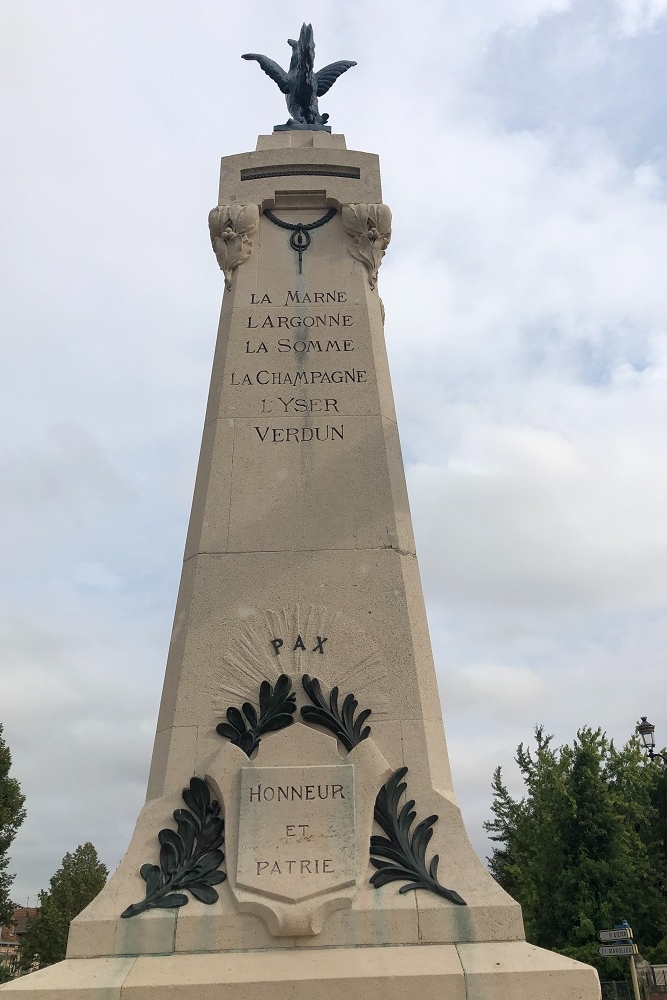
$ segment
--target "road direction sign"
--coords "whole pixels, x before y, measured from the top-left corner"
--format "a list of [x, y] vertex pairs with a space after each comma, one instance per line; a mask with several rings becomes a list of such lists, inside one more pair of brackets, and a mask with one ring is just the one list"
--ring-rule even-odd
[[601, 942], [612, 941], [632, 940], [633, 935], [631, 927], [624, 927], [622, 928], [606, 929], [598, 931], [598, 937]]
[[600, 946], [598, 949], [598, 954], [603, 957], [618, 957], [631, 956], [637, 953], [638, 950], [636, 945], [632, 943], [621, 944], [606, 946]]

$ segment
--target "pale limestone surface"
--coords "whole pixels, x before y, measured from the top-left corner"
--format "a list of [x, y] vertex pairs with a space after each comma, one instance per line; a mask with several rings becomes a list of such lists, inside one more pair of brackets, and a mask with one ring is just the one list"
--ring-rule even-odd
[[[598, 998], [597, 974], [590, 968], [525, 944], [520, 909], [491, 878], [469, 843], [453, 791], [410, 517], [383, 333], [383, 308], [369, 268], [352, 254], [340, 213], [342, 206], [365, 205], [358, 218], [389, 220], [382, 199], [377, 156], [346, 150], [344, 138], [321, 132], [284, 132], [259, 138], [256, 151], [223, 159], [218, 214], [229, 220], [250, 217], [243, 205], [259, 208], [259, 226], [231, 262], [217, 247], [231, 287], [224, 294], [196, 485], [145, 806], [124, 859], [104, 890], [72, 924], [66, 962], [0, 988], [4, 998], [182, 1000], [243, 996], [248, 1000], [319, 997], [402, 998], [408, 990], [441, 1000]], [[140, 865], [158, 860], [157, 831], [168, 825], [193, 774], [206, 779], [225, 811], [225, 881], [213, 906], [193, 900], [179, 910], [155, 910], [120, 920], [122, 909], [144, 897]], [[285, 673], [292, 679], [298, 708], [308, 703], [300, 682], [305, 673], [358, 698], [360, 709], [371, 708], [371, 735], [348, 754], [329, 732], [302, 722], [265, 736], [251, 759], [215, 732], [228, 707], [256, 701], [260, 683]], [[465, 898], [464, 907], [422, 890], [399, 894], [399, 882], [375, 890], [370, 884], [369, 842], [376, 793], [392, 772], [404, 764], [417, 818], [438, 815], [427, 857], [440, 855], [439, 881]], [[353, 808], [344, 813], [295, 805], [253, 825], [240, 797], [274, 768], [273, 786], [341, 785], [353, 791]], [[332, 832], [339, 843], [340, 880], [318, 870], [316, 887], [284, 887], [294, 873], [274, 870], [267, 888], [256, 869], [272, 853], [283, 861], [291, 826], [312, 837], [305, 859], [332, 860]], [[335, 207], [337, 215], [311, 232], [300, 273], [290, 234], [261, 213], [268, 208], [285, 222], [310, 224]], [[343, 782], [322, 775], [353, 774]]]

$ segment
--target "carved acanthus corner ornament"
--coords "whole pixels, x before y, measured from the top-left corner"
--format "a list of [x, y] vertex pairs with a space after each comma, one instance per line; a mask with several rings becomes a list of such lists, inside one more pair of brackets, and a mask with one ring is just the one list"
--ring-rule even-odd
[[225, 276], [225, 287], [230, 290], [233, 271], [250, 257], [253, 245], [249, 237], [259, 228], [259, 210], [257, 204], [242, 204], [229, 206], [218, 206], [209, 213], [209, 226], [212, 245], [219, 265]]
[[344, 228], [351, 241], [348, 247], [350, 254], [356, 259], [363, 263], [367, 270], [371, 289], [376, 287], [378, 270], [391, 238], [391, 212], [388, 206], [381, 204], [350, 204], [342, 207], [342, 217]]

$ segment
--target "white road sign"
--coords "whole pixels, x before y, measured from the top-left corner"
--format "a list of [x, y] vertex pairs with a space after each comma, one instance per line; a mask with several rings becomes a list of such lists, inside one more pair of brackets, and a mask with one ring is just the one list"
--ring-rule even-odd
[[605, 929], [598, 931], [598, 937], [601, 942], [611, 941], [632, 940], [632, 929], [629, 927], [622, 927], [624, 928]]
[[631, 943], [626, 944], [621, 944], [606, 946], [602, 946], [598, 948], [598, 954], [603, 957], [616, 957], [631, 956], [637, 953], [637, 946]]

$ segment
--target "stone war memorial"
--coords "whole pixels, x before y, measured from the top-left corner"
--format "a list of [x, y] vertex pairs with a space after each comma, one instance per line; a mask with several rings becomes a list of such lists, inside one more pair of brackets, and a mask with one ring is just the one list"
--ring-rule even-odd
[[259, 137], [256, 150], [223, 157], [218, 201], [209, 218], [211, 240], [225, 287], [191, 516], [145, 804], [126, 854], [104, 890], [71, 925], [66, 960], [0, 987], [1, 1000], [406, 1000], [596, 1000], [601, 993], [594, 969], [525, 942], [520, 906], [495, 883], [469, 843], [454, 795], [415, 550], [384, 339], [378, 271], [391, 237], [391, 212], [383, 203], [377, 155], [348, 150], [343, 135], [332, 133], [317, 101], [354, 62], [341, 60], [315, 72], [312, 27], [303, 25], [287, 71], [267, 56], [247, 53], [286, 95], [290, 121]]

